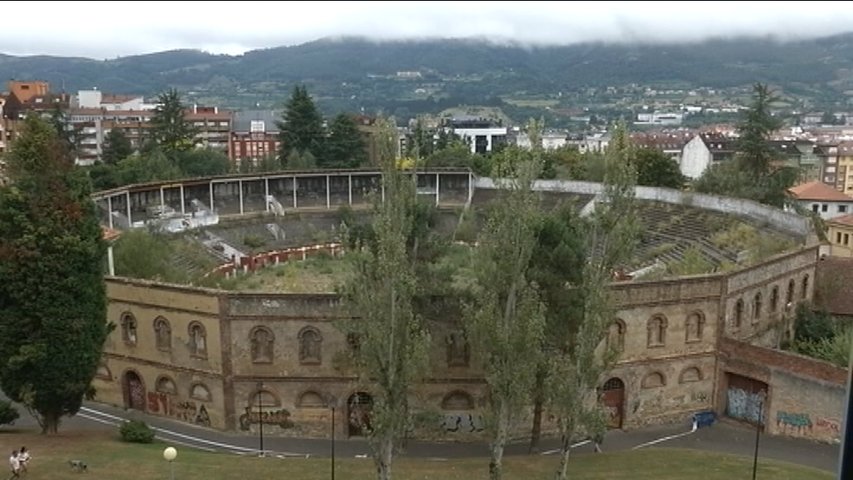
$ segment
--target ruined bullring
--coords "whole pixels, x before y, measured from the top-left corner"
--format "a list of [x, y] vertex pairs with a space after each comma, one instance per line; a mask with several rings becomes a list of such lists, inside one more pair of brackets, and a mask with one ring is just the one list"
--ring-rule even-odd
[[[172, 264], [186, 273], [184, 284], [126, 278], [118, 271], [107, 280], [110, 319], [119, 326], [110, 335], [95, 383], [100, 401], [221, 429], [253, 432], [263, 420], [266, 433], [295, 436], [328, 436], [331, 404], [345, 411], [335, 426], [338, 434], [360, 436], [371, 401], [369, 386], [360, 385], [340, 353], [351, 347], [334, 322], [347, 314], [329, 284], [314, 291], [269, 289], [269, 282], [256, 282], [247, 291], [245, 282], [321, 255], [326, 269], [340, 253], [340, 215], [363, 215], [373, 198], [381, 198], [380, 174], [368, 171], [313, 171], [234, 176], [132, 186], [95, 194], [104, 226], [122, 230], [145, 227], [157, 230], [186, 247], [173, 250]], [[625, 272], [627, 280], [612, 284], [620, 308], [606, 339], [621, 348], [620, 360], [602, 386], [614, 429], [684, 420], [697, 411], [722, 408], [726, 374], [716, 359], [722, 337], [773, 347], [790, 333], [793, 306], [812, 297], [818, 250], [808, 219], [747, 201], [638, 186], [636, 192], [643, 230], [640, 248]], [[485, 385], [453, 313], [436, 310], [431, 373], [413, 394], [413, 404], [435, 421], [414, 435], [464, 438], [483, 429], [478, 411], [485, 399]], [[494, 182], [462, 170], [418, 172], [418, 197], [439, 207], [435, 229], [452, 238], [478, 222], [465, 219], [495, 196]], [[580, 182], [540, 181], [535, 186], [546, 209], [568, 202], [582, 215], [594, 209], [602, 185]]]

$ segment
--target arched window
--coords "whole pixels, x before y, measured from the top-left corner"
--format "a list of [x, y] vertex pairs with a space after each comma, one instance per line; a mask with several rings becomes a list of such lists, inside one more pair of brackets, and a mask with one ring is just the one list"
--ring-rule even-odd
[[809, 284], [809, 275], [807, 274], [803, 277], [802, 281], [801, 290], [801, 298], [804, 300], [808, 298]]
[[794, 299], [795, 287], [795, 281], [796, 280], [792, 279], [789, 281], [788, 288], [786, 298], [786, 308], [792, 303]]
[[210, 391], [206, 385], [200, 383], [196, 383], [191, 386], [190, 391], [190, 398], [201, 401], [206, 402], [212, 401], [212, 396]]
[[468, 366], [470, 357], [470, 348], [465, 336], [462, 332], [454, 332], [446, 335], [446, 354], [448, 366]]
[[156, 345], [159, 350], [167, 351], [171, 351], [171, 328], [167, 319], [159, 315], [154, 321], [154, 326]]
[[656, 347], [665, 345], [665, 337], [667, 326], [667, 319], [662, 315], [657, 315], [648, 320], [648, 342], [647, 340], [648, 347]]
[[641, 384], [642, 388], [656, 388], [665, 386], [665, 378], [662, 373], [658, 372], [654, 372], [649, 374], [644, 377]]
[[268, 328], [259, 326], [254, 328], [250, 333], [251, 353], [253, 363], [270, 363], [273, 361], [274, 349], [274, 335]]
[[266, 389], [261, 390], [257, 390], [249, 396], [249, 407], [256, 407], [260, 406], [261, 408], [274, 407], [278, 407], [282, 405], [279, 397], [271, 391]]
[[327, 403], [320, 394], [314, 391], [308, 391], [301, 394], [296, 405], [300, 408], [327, 408]]
[[686, 383], [697, 382], [702, 380], [702, 375], [700, 370], [696, 367], [688, 367], [681, 371], [679, 378], [679, 383]]
[[191, 322], [188, 328], [190, 355], [198, 357], [206, 357], [207, 353], [206, 332], [204, 326], [198, 322]]
[[321, 351], [322, 337], [317, 329], [310, 327], [304, 327], [298, 335], [299, 347], [299, 355], [300, 363], [305, 364], [319, 364], [322, 360]]
[[685, 342], [694, 342], [701, 341], [703, 333], [704, 323], [704, 315], [698, 311], [687, 316], [685, 323]]
[[777, 312], [778, 308], [779, 294], [779, 287], [776, 285], [774, 285], [771, 291], [770, 304], [770, 312], [773, 313]]
[[135, 317], [129, 311], [122, 314], [121, 318], [122, 338], [125, 343], [131, 345], [136, 345], [137, 341], [137, 323]]
[[620, 319], [615, 319], [613, 323], [608, 327], [608, 331], [606, 339], [608, 349], [614, 350], [620, 352], [624, 350], [624, 343], [626, 328], [625, 323]]
[[752, 317], [753, 323], [757, 323], [760, 318], [762, 309], [762, 296], [761, 292], [757, 292], [754, 296], [753, 302]]
[[472, 410], [475, 408], [475, 404], [471, 395], [463, 391], [458, 390], [451, 392], [445, 396], [441, 403], [441, 408], [444, 410], [452, 410], [456, 411], [463, 410]]
[[744, 309], [744, 304], [743, 299], [738, 299], [735, 305], [734, 318], [734, 326], [737, 328], [741, 327], [743, 319]]
[[155, 387], [156, 391], [162, 393], [174, 395], [177, 393], [176, 385], [173, 380], [169, 377], [164, 375], [159, 377], [156, 382]]

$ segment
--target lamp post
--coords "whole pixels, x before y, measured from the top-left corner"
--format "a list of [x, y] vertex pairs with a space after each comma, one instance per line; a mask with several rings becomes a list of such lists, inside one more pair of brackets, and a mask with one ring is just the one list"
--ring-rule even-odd
[[[848, 372], [848, 380], [845, 404], [844, 420], [842, 426], [840, 455], [839, 458], [838, 479], [843, 479], [850, 478], [853, 473], [853, 452], [849, 451], [853, 445], [853, 347], [850, 348], [848, 363], [849, 367]], [[853, 333], [848, 333], [848, 335], [853, 335]]]
[[263, 457], [265, 453], [264, 452], [263, 419], [262, 399], [263, 395], [263, 381], [259, 381], [257, 387], [258, 392], [257, 395], [258, 406], [259, 416], [259, 456]]
[[173, 447], [168, 447], [164, 449], [163, 454], [164, 459], [169, 462], [170, 468], [170, 476], [171, 480], [174, 480], [174, 466], [173, 462], [177, 456], [177, 450]]
[[763, 422], [764, 406], [766, 394], [763, 390], [759, 395], [759, 411], [758, 418], [756, 424], [756, 432], [754, 454], [754, 458], [752, 475], [752, 479], [755, 480], [757, 473], [757, 464], [759, 445], [760, 433], [762, 428]]
[[331, 453], [331, 480], [335, 480], [335, 425], [335, 412], [336, 408], [337, 400], [332, 394], [327, 397], [327, 403], [331, 410]]

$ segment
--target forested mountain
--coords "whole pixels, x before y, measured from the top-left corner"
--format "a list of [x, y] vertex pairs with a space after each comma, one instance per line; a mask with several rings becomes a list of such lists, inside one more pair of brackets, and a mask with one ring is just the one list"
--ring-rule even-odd
[[[635, 85], [680, 88], [728, 88], [746, 86], [756, 81], [767, 82], [791, 94], [812, 98], [816, 103], [844, 105], [846, 90], [853, 90], [853, 33], [819, 39], [783, 42], [766, 39], [724, 39], [688, 44], [614, 44], [590, 43], [567, 46], [529, 47], [497, 44], [476, 40], [439, 40], [376, 42], [358, 38], [324, 39], [296, 46], [256, 50], [239, 56], [213, 55], [198, 51], [180, 50], [100, 61], [88, 59], [42, 56], [20, 57], [0, 55], [0, 79], [42, 79], [68, 91], [95, 87], [113, 93], [141, 93], [150, 95], [173, 86], [202, 101], [218, 100], [224, 106], [280, 105], [295, 83], [305, 83], [324, 109], [406, 109], [414, 111], [463, 103], [494, 104], [508, 96], [544, 97], [598, 87]], [[398, 76], [396, 72], [420, 72], [413, 78]]]

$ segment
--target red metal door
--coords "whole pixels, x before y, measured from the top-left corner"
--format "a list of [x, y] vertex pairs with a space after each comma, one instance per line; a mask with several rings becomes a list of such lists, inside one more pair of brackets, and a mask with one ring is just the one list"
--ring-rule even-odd
[[608, 413], [608, 427], [614, 429], [618, 429], [622, 427], [624, 412], [624, 384], [619, 378], [610, 378], [604, 385], [602, 389], [602, 396], [601, 400]]

